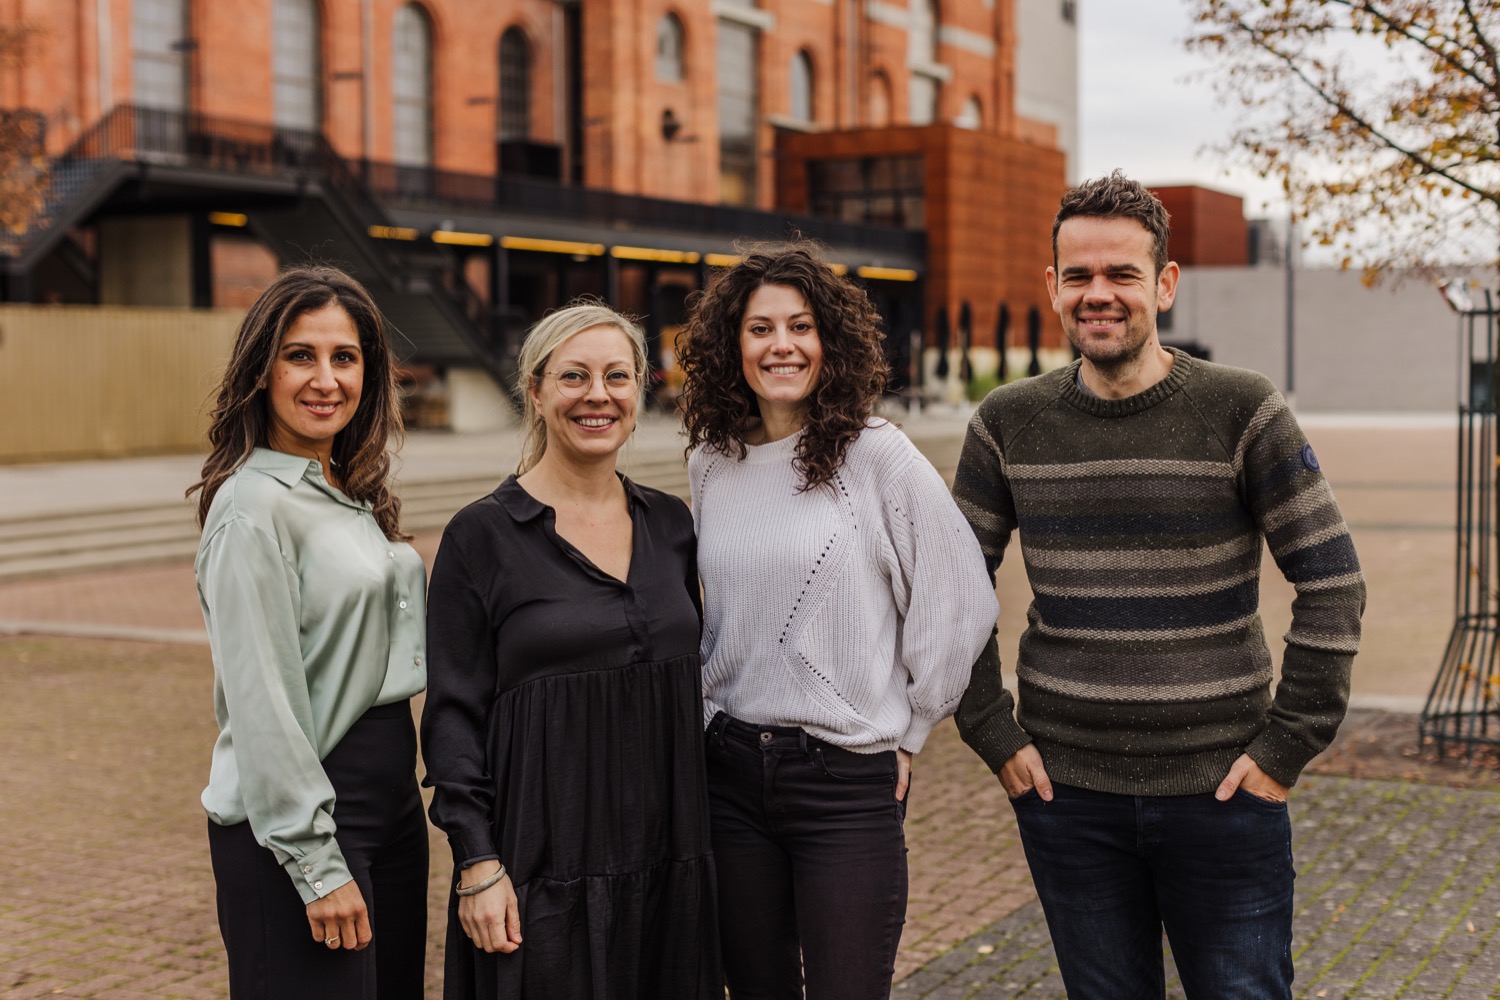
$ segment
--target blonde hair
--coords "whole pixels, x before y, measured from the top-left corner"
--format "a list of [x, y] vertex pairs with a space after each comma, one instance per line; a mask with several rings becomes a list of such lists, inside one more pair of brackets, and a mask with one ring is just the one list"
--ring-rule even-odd
[[644, 332], [636, 321], [597, 300], [583, 299], [547, 314], [528, 331], [519, 353], [517, 387], [523, 405], [522, 420], [525, 435], [516, 475], [523, 474], [535, 466], [545, 452], [547, 445], [546, 425], [531, 399], [531, 394], [553, 353], [576, 335], [599, 326], [613, 327], [624, 333], [631, 344], [635, 367], [641, 377], [637, 400], [638, 411], [643, 402], [645, 378], [649, 373]]

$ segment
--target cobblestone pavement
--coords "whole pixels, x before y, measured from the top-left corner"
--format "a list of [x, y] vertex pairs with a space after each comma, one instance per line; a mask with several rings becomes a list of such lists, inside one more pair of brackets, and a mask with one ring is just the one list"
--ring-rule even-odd
[[[1296, 997], [1379, 1000], [1443, 998], [1462, 1000], [1500, 996], [1500, 951], [1491, 945], [1500, 924], [1500, 893], [1494, 847], [1500, 828], [1500, 791], [1462, 789], [1389, 781], [1313, 776], [1298, 785], [1293, 798], [1294, 848], [1299, 863], [1294, 938]], [[1065, 997], [1039, 904], [1033, 901], [958, 945], [899, 983], [894, 996], [914, 1000], [992, 1000], [1019, 997], [1049, 1000]], [[1168, 997], [1182, 997], [1181, 988], [1173, 981]]]
[[[213, 738], [210, 668], [189, 567], [173, 564], [0, 586], [0, 620], [58, 623], [60, 635], [0, 637], [0, 1000], [57, 996], [205, 998], [224, 996], [225, 980], [199, 796]], [[1352, 524], [1372, 584], [1366, 650], [1356, 667], [1355, 689], [1366, 700], [1293, 794], [1299, 872], [1296, 945], [1299, 997], [1500, 997], [1500, 947], [1491, 947], [1500, 916], [1494, 847], [1500, 821], [1500, 769], [1493, 758], [1440, 762], [1416, 742], [1414, 717], [1384, 708], [1418, 705], [1433, 672], [1451, 613], [1451, 429], [1331, 427], [1310, 432]], [[918, 759], [908, 820], [912, 881], [895, 996], [1002, 998], [1063, 996], [1008, 805], [996, 782], [945, 723]], [[440, 995], [443, 904], [450, 875], [446, 842], [433, 832], [428, 995]], [[1001, 568], [1002, 648], [1012, 651], [1026, 594], [1018, 559]], [[1290, 598], [1267, 579], [1267, 633], [1278, 634], [1275, 608]], [[424, 533], [416, 545], [430, 559], [438, 538]]]

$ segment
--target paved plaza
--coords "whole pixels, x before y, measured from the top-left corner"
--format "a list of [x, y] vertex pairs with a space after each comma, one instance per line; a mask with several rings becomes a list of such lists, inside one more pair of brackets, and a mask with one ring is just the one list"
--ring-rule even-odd
[[[0, 654], [0, 997], [221, 997], [226, 985], [199, 796], [213, 738], [210, 667], [189, 564], [177, 561], [0, 584]], [[1452, 617], [1455, 426], [1450, 419], [1307, 419], [1307, 429], [1349, 520], [1371, 584], [1364, 650], [1356, 664], [1355, 711], [1336, 745], [1292, 793], [1299, 874], [1295, 947], [1299, 997], [1500, 997], [1500, 855], [1500, 781], [1490, 763], [1439, 762], [1417, 742], [1415, 717], [1441, 654]], [[913, 884], [895, 995], [901, 998], [1048, 998], [1064, 996], [1006, 800], [996, 781], [944, 723], [917, 760], [908, 825]], [[178, 497], [198, 463], [190, 457], [0, 470], [0, 519], [53, 507], [84, 511]], [[502, 439], [418, 435], [407, 446], [406, 477], [501, 474], [514, 457]], [[438, 997], [449, 851], [434, 832], [428, 996]], [[1002, 655], [1011, 660], [1026, 600], [1024, 576], [1015, 558], [1001, 571]], [[936, 414], [912, 421], [909, 429], [941, 466], [951, 466], [963, 414]], [[1284, 632], [1290, 592], [1269, 567], [1263, 598], [1269, 636]], [[670, 426], [643, 430], [637, 462], [681, 452]], [[416, 543], [430, 560], [438, 534], [427, 530]]]

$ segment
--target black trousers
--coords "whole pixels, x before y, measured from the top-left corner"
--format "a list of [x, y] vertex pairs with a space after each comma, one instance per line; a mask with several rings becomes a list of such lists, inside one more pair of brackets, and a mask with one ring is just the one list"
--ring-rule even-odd
[[288, 874], [256, 840], [248, 822], [222, 827], [209, 820], [209, 843], [217, 890], [218, 918], [228, 957], [231, 998], [240, 1000], [420, 1000], [423, 996], [427, 914], [428, 844], [426, 824], [415, 777], [416, 741], [409, 701], [368, 710], [321, 763], [336, 792], [337, 841], [369, 910], [373, 939], [365, 951], [333, 950], [314, 940], [303, 903]]
[[905, 803], [895, 801], [896, 754], [892, 751], [862, 755], [814, 738], [799, 728], [747, 724], [721, 713], [710, 723], [705, 737], [713, 851], [718, 875], [720, 935], [726, 980], [732, 1000], [794, 1000], [805, 995], [809, 1000], [875, 1000], [888, 996], [907, 902], [907, 871], [904, 832]]

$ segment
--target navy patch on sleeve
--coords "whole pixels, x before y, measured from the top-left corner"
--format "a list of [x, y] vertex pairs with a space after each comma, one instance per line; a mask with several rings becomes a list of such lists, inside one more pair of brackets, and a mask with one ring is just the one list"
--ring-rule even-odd
[[1320, 472], [1320, 466], [1311, 445], [1305, 443], [1303, 447], [1301, 455], [1304, 465], [1311, 471], [1316, 472]]

